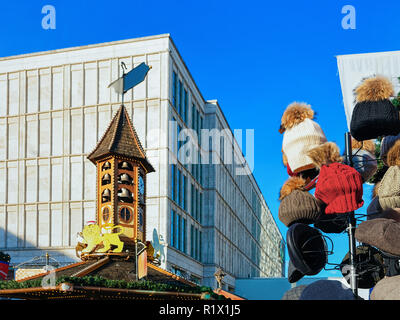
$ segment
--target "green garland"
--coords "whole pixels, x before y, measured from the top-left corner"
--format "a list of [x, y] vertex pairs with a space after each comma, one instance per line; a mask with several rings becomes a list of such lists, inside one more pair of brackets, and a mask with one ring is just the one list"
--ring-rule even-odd
[[[56, 279], [56, 285], [67, 282], [77, 286], [88, 286], [112, 288], [131, 289], [155, 291], [163, 291], [191, 293], [196, 293], [200, 294], [204, 292], [208, 292], [212, 298], [220, 300], [225, 300], [226, 298], [213, 292], [212, 288], [205, 286], [199, 286], [193, 287], [183, 284], [172, 284], [160, 283], [148, 280], [143, 280], [135, 282], [131, 281], [106, 279], [100, 276], [94, 276], [76, 277], [64, 276]], [[38, 287], [42, 286], [42, 279], [34, 279], [20, 282], [14, 280], [6, 281], [0, 281], [0, 289], [16, 289]]]

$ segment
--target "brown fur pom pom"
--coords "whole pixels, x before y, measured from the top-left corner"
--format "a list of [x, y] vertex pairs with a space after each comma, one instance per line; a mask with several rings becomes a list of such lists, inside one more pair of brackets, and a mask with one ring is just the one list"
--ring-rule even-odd
[[314, 118], [314, 112], [311, 108], [311, 106], [305, 103], [293, 102], [288, 106], [283, 114], [281, 121], [281, 124], [279, 132], [282, 133], [287, 129], [289, 129], [302, 122], [307, 118], [312, 119]]
[[322, 165], [327, 165], [333, 163], [340, 162], [344, 159], [340, 156], [340, 151], [338, 146], [333, 142], [327, 142], [323, 144], [308, 151], [307, 154], [310, 157], [314, 164], [317, 168], [321, 168]]
[[280, 191], [280, 196], [279, 200], [281, 200], [287, 196], [292, 192], [295, 190], [301, 190], [306, 184], [306, 180], [300, 177], [291, 177], [285, 182]]
[[375, 145], [373, 141], [374, 140], [365, 140], [360, 142], [353, 138], [352, 139], [352, 147], [353, 151], [355, 149], [357, 150], [361, 148], [363, 150], [365, 150], [369, 152], [374, 156], [375, 156]]
[[397, 140], [387, 153], [386, 162], [389, 167], [392, 166], [400, 166], [400, 140]]
[[382, 100], [390, 98], [389, 97], [394, 95], [394, 91], [393, 86], [388, 78], [380, 76], [368, 78], [363, 81], [355, 90], [356, 98], [357, 102], [370, 101], [377, 101]]

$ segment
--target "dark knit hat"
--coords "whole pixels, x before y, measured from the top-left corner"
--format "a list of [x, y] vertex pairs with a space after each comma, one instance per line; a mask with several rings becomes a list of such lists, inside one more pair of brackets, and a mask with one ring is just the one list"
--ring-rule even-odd
[[400, 300], [400, 275], [396, 276], [390, 277], [386, 277], [379, 281], [373, 289], [370, 296], [370, 300]]
[[301, 285], [294, 287], [289, 290], [285, 292], [281, 300], [299, 300], [301, 295], [301, 294], [306, 287], [306, 285]]
[[305, 224], [299, 223], [295, 223], [290, 226], [286, 235], [287, 241], [287, 245], [290, 261], [292, 261], [294, 267], [304, 275], [315, 275], [321, 271], [327, 262], [327, 249], [325, 240], [320, 232], [320, 231]]
[[323, 213], [314, 224], [314, 227], [319, 229], [320, 230], [325, 233], [341, 233], [346, 230], [346, 229], [348, 225], [348, 215], [343, 213], [337, 214], [327, 214]]
[[326, 214], [351, 212], [356, 210], [362, 206], [364, 202], [362, 198], [363, 194], [363, 183], [361, 175], [353, 168], [347, 165], [340, 163], [333, 163], [329, 165], [324, 165], [321, 167], [319, 177], [316, 185], [315, 196], [318, 199], [324, 202], [327, 206], [325, 210]]
[[[384, 277], [386, 272], [383, 258], [380, 252], [376, 249], [370, 246], [366, 245], [359, 245], [356, 249], [355, 261], [358, 287], [364, 289], [368, 289], [374, 287], [376, 283]], [[347, 253], [340, 264], [340, 268], [343, 275], [347, 282], [350, 284], [350, 280], [349, 273], [350, 269], [348, 267], [350, 263], [349, 253]]]
[[360, 223], [356, 229], [355, 233], [355, 237], [358, 241], [375, 247], [380, 250], [396, 256], [400, 256], [400, 223], [392, 219], [380, 218], [376, 218], [376, 219], [364, 221]]
[[303, 290], [299, 300], [356, 300], [356, 299], [351, 289], [345, 288], [343, 284], [339, 281], [335, 280], [319, 280], [310, 284]]
[[400, 125], [399, 112], [389, 99], [390, 96], [393, 95], [393, 86], [387, 78], [383, 77], [373, 77], [364, 80], [360, 86], [356, 88], [356, 104], [353, 110], [350, 126], [350, 130], [351, 134], [356, 140], [361, 141], [376, 138], [380, 136], [393, 135], [397, 135], [400, 131]]
[[280, 221], [288, 227], [295, 222], [300, 222], [308, 224], [314, 223], [314, 222], [319, 216], [322, 212], [322, 207], [323, 203], [308, 192], [299, 190], [294, 190], [287, 196], [280, 203], [278, 216]]

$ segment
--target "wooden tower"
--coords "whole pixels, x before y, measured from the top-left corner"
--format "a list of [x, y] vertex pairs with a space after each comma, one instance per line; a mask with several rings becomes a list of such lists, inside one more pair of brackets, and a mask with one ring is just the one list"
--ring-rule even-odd
[[136, 238], [144, 243], [146, 239], [145, 231], [146, 215], [145, 195], [146, 193], [146, 174], [155, 171], [151, 164], [147, 160], [145, 152], [140, 142], [124, 105], [121, 106], [113, 118], [103, 136], [94, 149], [87, 157], [92, 162], [97, 166], [97, 224], [101, 226], [108, 224], [119, 225], [123, 227], [123, 232], [119, 238], [127, 244], [133, 244]]

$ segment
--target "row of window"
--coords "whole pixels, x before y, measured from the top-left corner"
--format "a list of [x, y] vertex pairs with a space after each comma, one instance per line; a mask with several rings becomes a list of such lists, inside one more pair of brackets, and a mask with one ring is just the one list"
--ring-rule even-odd
[[196, 225], [190, 224], [190, 252], [187, 251], [187, 223], [186, 219], [179, 214], [179, 213], [172, 209], [170, 215], [170, 245], [175, 248], [186, 254], [190, 254], [191, 257], [201, 262], [202, 238], [202, 233]]
[[[189, 94], [179, 77], [175, 71], [173, 71], [172, 78], [173, 83], [172, 86], [172, 104], [177, 112], [183, 120], [186, 125], [189, 126], [188, 120], [189, 120], [188, 114], [189, 112], [188, 99], [189, 101]], [[192, 102], [191, 128], [194, 129], [197, 134], [199, 144], [201, 144], [201, 131], [200, 131], [203, 127], [203, 118], [200, 113], [196, 106], [196, 104]]]
[[[189, 212], [194, 219], [201, 223], [202, 219], [201, 215], [203, 202], [203, 196], [195, 184], [188, 184], [188, 179], [178, 167], [177, 165], [173, 164], [171, 166], [171, 197], [174, 202], [184, 210]], [[189, 211], [188, 204], [188, 189], [190, 192], [190, 201], [191, 206]]]
[[188, 117], [188, 93], [183, 84], [175, 72], [173, 72], [173, 76], [172, 95], [172, 103], [175, 108], [185, 123], [187, 123]]
[[187, 241], [187, 234], [186, 219], [179, 214], [175, 211], [171, 209], [170, 224], [170, 245], [179, 250], [185, 253], [187, 253], [186, 247]]
[[185, 210], [187, 210], [187, 178], [179, 168], [175, 164], [171, 164], [171, 196], [172, 200], [176, 202], [179, 206]]

